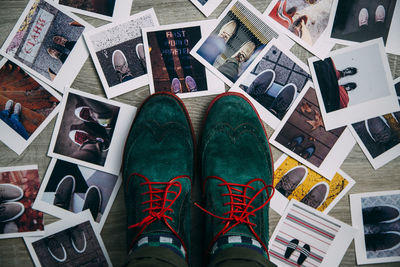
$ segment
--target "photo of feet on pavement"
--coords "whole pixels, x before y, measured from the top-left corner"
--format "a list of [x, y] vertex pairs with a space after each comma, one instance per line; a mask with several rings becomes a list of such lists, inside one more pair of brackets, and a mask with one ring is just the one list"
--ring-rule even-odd
[[120, 266], [128, 267], [151, 266], [203, 267], [229, 266], [296, 267], [398, 267], [400, 263], [400, 66], [400, 0], [146, 0], [15, 0], [0, 2], [0, 174], [0, 267], [61, 266], [69, 267]]

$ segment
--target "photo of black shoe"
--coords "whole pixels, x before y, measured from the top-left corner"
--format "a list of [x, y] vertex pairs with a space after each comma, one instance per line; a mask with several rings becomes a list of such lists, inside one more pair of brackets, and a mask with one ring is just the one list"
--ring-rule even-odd
[[329, 186], [327, 183], [323, 182], [319, 182], [313, 186], [300, 202], [301, 202], [307, 205], [316, 209], [323, 203], [324, 203], [328, 195], [329, 191]]
[[377, 206], [367, 207], [362, 209], [363, 223], [367, 224], [390, 223], [400, 219], [400, 210], [398, 207], [390, 205], [381, 205]]
[[302, 151], [301, 151], [299, 155], [303, 158], [305, 159], [309, 159], [314, 154], [315, 150], [316, 149], [314, 145], [311, 145], [307, 147]]
[[49, 236], [51, 237], [46, 238], [45, 243], [46, 243], [47, 249], [52, 258], [58, 262], [65, 262], [67, 258], [67, 254], [65, 248], [62, 243], [61, 243], [53, 237]]
[[353, 67], [348, 67], [343, 70], [339, 71], [340, 75], [341, 78], [352, 75], [355, 75], [357, 72], [358, 71], [357, 68]]
[[10, 183], [3, 183], [1, 184], [0, 185], [0, 203], [3, 202], [10, 202], [19, 200], [23, 197], [24, 193], [22, 189], [20, 187]]
[[67, 210], [69, 209], [73, 193], [74, 193], [75, 187], [75, 179], [72, 175], [68, 175], [64, 177], [63, 177], [60, 182], [59, 182], [55, 192], [55, 197], [53, 203], [54, 205]]
[[281, 89], [277, 96], [273, 102], [270, 108], [275, 114], [279, 115], [286, 112], [292, 104], [296, 96], [297, 88], [295, 84], [291, 83], [290, 83], [288, 84], [287, 84], [283, 87]]
[[254, 96], [265, 94], [274, 82], [276, 76], [274, 71], [270, 69], [268, 69], [259, 73], [250, 85], [247, 90], [246, 90], [249, 95]]
[[299, 257], [297, 261], [297, 263], [299, 266], [302, 265], [307, 258], [310, 254], [310, 250], [311, 250], [310, 246], [307, 244], [306, 244], [301, 248]]
[[357, 86], [358, 85], [354, 82], [350, 82], [342, 85], [345, 89], [346, 91], [350, 91], [354, 90]]
[[287, 260], [289, 258], [296, 249], [299, 243], [299, 240], [297, 239], [292, 239], [288, 244], [286, 249], [285, 252], [284, 256]]
[[366, 234], [364, 235], [365, 239], [366, 250], [369, 251], [377, 251], [392, 250], [398, 248], [400, 245], [400, 233], [396, 231], [390, 231], [381, 233], [373, 234]]
[[380, 116], [377, 117], [373, 118], [372, 118], [365, 121], [365, 126], [368, 133], [374, 142], [379, 143], [385, 143], [391, 140], [391, 129], [384, 118]]
[[96, 186], [95, 185], [91, 185], [88, 189], [85, 194], [84, 203], [82, 210], [90, 209], [90, 211], [95, 221], [99, 213], [101, 205], [101, 193], [100, 189]]
[[77, 253], [82, 253], [86, 250], [87, 244], [86, 236], [85, 235], [84, 231], [76, 227], [74, 227], [68, 230], [68, 235], [69, 233], [71, 243], [74, 249]]
[[6, 202], [0, 204], [0, 223], [3, 223], [15, 220], [19, 218], [24, 212], [25, 210], [24, 205], [19, 202]]

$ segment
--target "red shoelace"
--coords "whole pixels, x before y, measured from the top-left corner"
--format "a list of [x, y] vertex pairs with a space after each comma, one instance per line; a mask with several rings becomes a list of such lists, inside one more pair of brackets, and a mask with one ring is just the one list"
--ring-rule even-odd
[[139, 222], [128, 226], [128, 230], [137, 227], [141, 227], [140, 231], [133, 240], [130, 247], [131, 248], [137, 239], [150, 224], [158, 220], [163, 222], [169, 229], [180, 241], [186, 251], [187, 251], [186, 246], [183, 240], [170, 224], [169, 221], [173, 221], [172, 217], [165, 214], [168, 212], [174, 212], [172, 206], [181, 194], [182, 190], [182, 186], [179, 179], [183, 178], [191, 180], [189, 176], [185, 175], [178, 176], [173, 178], [167, 182], [152, 182], [146, 177], [138, 173], [134, 173], [130, 175], [128, 182], [134, 176], [138, 176], [144, 180], [144, 182], [140, 183], [140, 186], [147, 186], [148, 190], [140, 195], [148, 195], [148, 199], [140, 203], [146, 207], [141, 211], [148, 214]]
[[[253, 228], [256, 224], [250, 221], [250, 216], [256, 216], [255, 213], [266, 206], [271, 199], [274, 193], [274, 187], [271, 185], [267, 185], [263, 179], [257, 178], [251, 180], [246, 184], [229, 183], [222, 178], [215, 176], [208, 176], [205, 182], [204, 186], [208, 179], [216, 179], [222, 182], [217, 186], [225, 186], [228, 193], [221, 194], [222, 197], [229, 197], [229, 201], [223, 205], [225, 206], [229, 206], [229, 211], [222, 214], [222, 216], [217, 215], [205, 209], [196, 203], [194, 204], [203, 211], [210, 215], [222, 220], [223, 227], [219, 233], [214, 238], [210, 245], [214, 244], [220, 236], [227, 234], [231, 229], [240, 224], [246, 224], [251, 232], [266, 252], [269, 259], [269, 255], [267, 247], [258, 235]], [[258, 207], [254, 207], [252, 203], [264, 190], [267, 194], [268, 198], [263, 204]], [[256, 192], [252, 197], [248, 197], [246, 194], [248, 190], [256, 190], [251, 184], [255, 182], [261, 182], [264, 186]], [[272, 187], [272, 191], [270, 194], [267, 190]]]

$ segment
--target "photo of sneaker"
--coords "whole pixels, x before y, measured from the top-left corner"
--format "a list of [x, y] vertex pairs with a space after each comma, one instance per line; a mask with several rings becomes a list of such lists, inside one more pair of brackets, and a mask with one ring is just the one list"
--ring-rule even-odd
[[10, 111], [9, 112], [10, 115], [11, 113], [12, 107], [14, 103], [13, 100], [9, 99], [10, 100], [6, 100], [8, 101], [6, 102], [4, 110]]
[[99, 213], [101, 205], [101, 200], [102, 200], [101, 196], [101, 192], [99, 188], [95, 185], [91, 185], [87, 190], [85, 194], [84, 200], [84, 204], [82, 210], [90, 209], [90, 211], [95, 221]]
[[113, 67], [117, 74], [121, 83], [129, 80], [133, 79], [133, 76], [129, 68], [127, 60], [124, 54], [121, 50], [115, 50], [112, 55], [112, 63]]
[[182, 86], [179, 79], [177, 78], [173, 78], [172, 82], [171, 83], [171, 90], [174, 94], [181, 93], [182, 93]]
[[107, 132], [105, 128], [97, 123], [91, 122], [83, 122], [85, 123], [75, 125], [71, 125], [70, 130], [68, 135], [70, 139], [82, 149], [87, 145], [91, 144], [95, 144], [99, 152], [107, 151], [109, 147], [110, 143], [110, 139]]
[[325, 201], [328, 195], [329, 191], [329, 185], [325, 182], [319, 182], [311, 188], [307, 194], [300, 202], [301, 202], [307, 205], [316, 209]]
[[70, 235], [70, 239], [72, 246], [77, 253], [81, 253], [85, 252], [87, 245], [86, 237], [84, 231], [79, 228], [75, 227], [72, 228], [68, 230], [68, 234]]
[[290, 194], [291, 195], [294, 190], [304, 181], [308, 174], [308, 171], [306, 167], [302, 166], [296, 166], [288, 171], [275, 186], [275, 189], [287, 198]]
[[185, 83], [186, 87], [188, 90], [188, 92], [196, 92], [197, 90], [197, 85], [195, 80], [190, 76], [186, 76], [185, 79]]
[[230, 21], [223, 25], [220, 30], [218, 34], [218, 36], [224, 39], [225, 43], [227, 43], [232, 36], [236, 31], [237, 27], [237, 24], [235, 20], [230, 20]]
[[97, 123], [106, 128], [109, 128], [110, 126], [111, 121], [111, 117], [107, 116], [104, 118], [100, 118], [100, 115], [94, 111], [91, 107], [87, 106], [81, 106], [76, 108], [74, 112], [75, 116], [79, 118], [81, 120], [87, 122], [92, 122]]
[[23, 197], [24, 193], [22, 189], [20, 187], [13, 184], [7, 183], [4, 183], [0, 184], [0, 203], [5, 202], [11, 202], [19, 200]]
[[238, 51], [231, 56], [232, 58], [236, 58], [240, 64], [248, 60], [253, 53], [256, 47], [256, 46], [253, 41], [248, 41], [242, 45]]
[[268, 69], [259, 73], [250, 85], [246, 91], [252, 96], [256, 96], [260, 95], [265, 94], [272, 85], [275, 79], [276, 75], [274, 71], [270, 69]]
[[316, 149], [314, 145], [311, 145], [302, 150], [299, 154], [302, 158], [307, 159], [311, 158], [311, 157], [314, 153]]
[[75, 179], [72, 175], [68, 175], [64, 177], [63, 177], [59, 183], [58, 184], [55, 193], [53, 204], [54, 205], [67, 210], [70, 208], [70, 205], [73, 194], [75, 190]]
[[146, 64], [145, 55], [144, 47], [143, 43], [138, 43], [135, 48], [136, 54], [139, 59], [141, 63], [143, 68], [145, 69], [146, 68]]
[[12, 221], [18, 218], [23, 214], [25, 210], [24, 205], [19, 202], [6, 202], [0, 204], [0, 223], [4, 223], [7, 222]]
[[375, 22], [379, 22], [383, 23], [385, 20], [385, 16], [386, 14], [385, 9], [383, 5], [379, 5], [376, 9], [375, 14]]
[[367, 26], [368, 25], [368, 21], [369, 17], [368, 10], [366, 8], [362, 8], [359, 13], [359, 18], [358, 16], [359, 23], [359, 27], [363, 26]]
[[391, 129], [384, 118], [381, 116], [377, 116], [379, 117], [372, 118], [365, 121], [365, 126], [368, 133], [374, 142], [379, 143], [384, 143], [388, 142], [391, 138]]
[[270, 108], [271, 111], [276, 114], [281, 114], [286, 112], [292, 104], [294, 101], [297, 93], [297, 89], [296, 85], [292, 83], [289, 83], [282, 87], [277, 96], [273, 102]]
[[365, 224], [369, 224], [388, 223], [396, 221], [400, 219], [400, 211], [398, 207], [391, 205], [385, 205], [375, 206], [363, 208], [362, 211], [363, 223]]
[[53, 237], [51, 236], [47, 238], [46, 238], [45, 242], [47, 247], [47, 249], [52, 258], [58, 262], [65, 262], [67, 258], [67, 254], [65, 248], [62, 243], [61, 243]]
[[398, 248], [400, 245], [400, 233], [396, 231], [390, 231], [386, 232], [373, 234], [366, 234], [364, 235], [365, 239], [366, 250], [369, 251], [379, 251], [392, 250]]

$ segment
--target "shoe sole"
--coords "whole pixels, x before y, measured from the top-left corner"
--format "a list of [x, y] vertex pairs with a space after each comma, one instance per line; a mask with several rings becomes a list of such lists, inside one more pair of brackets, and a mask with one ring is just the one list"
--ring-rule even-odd
[[[268, 136], [263, 123], [259, 115], [254, 106], [247, 97], [240, 93], [234, 92], [225, 92], [215, 97], [211, 102], [208, 107], [206, 111], [206, 114], [203, 120], [201, 129], [203, 129], [210, 111], [214, 104], [221, 98], [227, 96], [236, 96], [241, 98], [247, 102], [252, 108], [256, 115], [261, 125], [268, 144], [269, 154], [270, 152], [271, 166], [272, 174], [271, 183], [272, 187], [274, 184], [274, 163], [273, 156], [271, 150], [271, 146], [269, 142]], [[275, 191], [273, 187], [272, 193], [270, 197], [271, 199], [273, 196]], [[200, 135], [199, 142], [202, 139]]]
[[18, 202], [13, 202], [16, 204], [21, 207], [21, 211], [19, 213], [14, 216], [13, 217], [1, 222], [2, 223], [3, 223], [7, 222], [12, 221], [20, 217], [25, 211], [24, 205], [22, 203]]
[[[97, 192], [98, 190], [99, 196], [99, 202], [98, 211], [99, 209], [98, 213], [100, 213], [100, 210], [102, 202], [101, 192], [99, 188], [97, 188], [99, 187], [95, 185], [91, 185], [87, 190], [84, 197], [84, 203], [85, 203], [87, 198], [88, 192], [89, 192], [91, 188], [96, 188]], [[92, 218], [95, 220], [96, 222], [96, 218]]]
[[14, 199], [3, 200], [5, 201], [3, 202], [12, 202], [22, 199], [24, 195], [24, 193], [22, 189], [20, 187], [13, 184], [7, 184], [12, 187], [13, 187], [19, 191], [20, 191], [20, 196]]
[[[71, 206], [73, 194], [75, 190], [75, 186], [76, 182], [74, 176], [70, 175], [67, 175], [63, 177], [58, 184], [56, 189], [55, 192], [56, 193], [58, 191], [59, 187], [62, 183], [63, 181], [69, 177], [72, 177], [73, 181], [72, 191], [70, 197], [70, 204], [69, 206]], [[69, 210], [70, 207], [68, 207]]]

